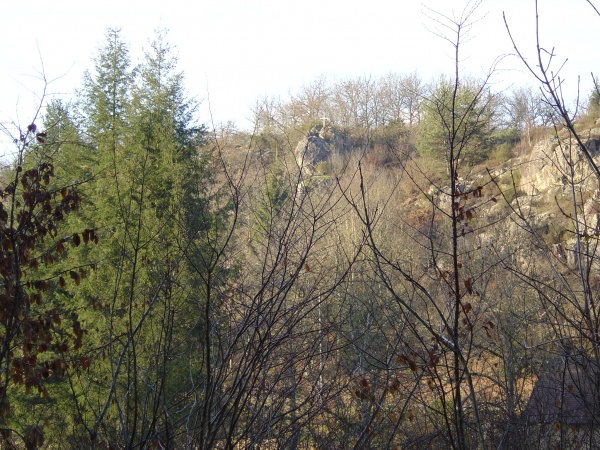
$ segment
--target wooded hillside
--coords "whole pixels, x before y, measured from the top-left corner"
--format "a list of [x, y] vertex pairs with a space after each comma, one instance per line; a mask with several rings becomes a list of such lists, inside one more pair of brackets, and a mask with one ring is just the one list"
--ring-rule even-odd
[[209, 129], [195, 120], [198, 104], [186, 94], [184, 77], [164, 36], [158, 33], [140, 64], [132, 61], [121, 30], [109, 29], [73, 102], [44, 99], [26, 126], [5, 129], [14, 139], [17, 157], [3, 168], [0, 179], [0, 441], [3, 448], [357, 449], [596, 448], [600, 441], [600, 266], [597, 249], [600, 226], [600, 88], [582, 95], [575, 109], [561, 97], [561, 80], [550, 70], [551, 58], [538, 46], [539, 66], [531, 65], [539, 85], [496, 93], [490, 80], [460, 73], [459, 42], [471, 18], [469, 11], [459, 22], [439, 15], [458, 57], [446, 76], [425, 81], [416, 73], [352, 79], [331, 83], [321, 77], [286, 99], [259, 99], [254, 108], [256, 130]]

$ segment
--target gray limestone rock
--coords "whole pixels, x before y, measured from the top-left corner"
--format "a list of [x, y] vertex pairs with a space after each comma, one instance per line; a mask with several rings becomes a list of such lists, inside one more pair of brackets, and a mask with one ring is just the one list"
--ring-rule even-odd
[[294, 154], [298, 165], [302, 170], [305, 175], [312, 176], [318, 163], [323, 161], [327, 161], [333, 152], [338, 152], [343, 153], [349, 148], [349, 144], [344, 135], [332, 127], [328, 126], [320, 130], [314, 127], [308, 132], [306, 136], [299, 141], [294, 151]]

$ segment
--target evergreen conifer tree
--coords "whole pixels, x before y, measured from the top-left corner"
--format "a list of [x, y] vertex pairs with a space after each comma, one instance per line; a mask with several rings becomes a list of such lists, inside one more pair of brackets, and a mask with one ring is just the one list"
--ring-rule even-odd
[[94, 178], [87, 189], [90, 207], [81, 220], [91, 223], [100, 235], [98, 270], [89, 277], [78, 299], [87, 316], [87, 323], [93, 326], [89, 350], [94, 370], [73, 374], [71, 384], [79, 405], [74, 423], [78, 423], [87, 439], [127, 448], [169, 441], [177, 414], [170, 410], [181, 401], [180, 395], [185, 379], [177, 375], [190, 364], [181, 350], [195, 321], [190, 311], [193, 287], [184, 277], [189, 277], [186, 260], [188, 237], [193, 226], [202, 226], [202, 200], [198, 194], [198, 185], [203, 183], [203, 159], [198, 154], [205, 130], [194, 123], [195, 104], [185, 93], [182, 74], [176, 72], [176, 61], [160, 33], [139, 66], [132, 70], [127, 49], [118, 30], [108, 30], [106, 42], [95, 59], [95, 72], [86, 74], [81, 95], [82, 122], [85, 126], [85, 140], [96, 163]]

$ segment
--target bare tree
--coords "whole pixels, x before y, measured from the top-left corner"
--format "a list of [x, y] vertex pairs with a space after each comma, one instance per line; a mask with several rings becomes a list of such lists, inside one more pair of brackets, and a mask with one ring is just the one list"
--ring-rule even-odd
[[[448, 187], [438, 187], [439, 197], [432, 201], [430, 215], [418, 228], [412, 223], [414, 245], [426, 250], [428, 257], [425, 264], [410, 267], [381, 242], [377, 231], [382, 225], [382, 207], [368, 203], [370, 182], [361, 170], [360, 201], [347, 196], [364, 228], [370, 250], [372, 268], [395, 303], [403, 318], [399, 325], [397, 339], [401, 339], [395, 363], [410, 369], [415, 377], [405, 411], [408, 415], [411, 403], [415, 409], [421, 400], [418, 423], [422, 429], [432, 430], [429, 436], [420, 434], [420, 445], [442, 445], [463, 449], [478, 445], [485, 449], [487, 442], [475, 372], [480, 370], [473, 356], [481, 330], [491, 327], [486, 299], [491, 270], [498, 262], [473, 257], [479, 248], [477, 236], [480, 232], [473, 221], [482, 205], [493, 200], [484, 197], [482, 186], [474, 185], [461, 178], [463, 153], [482, 123], [487, 102], [487, 78], [478, 84], [472, 99], [462, 109], [457, 106], [462, 82], [459, 53], [463, 40], [476, 20], [476, 12], [480, 2], [469, 2], [457, 17], [451, 17], [429, 10], [430, 17], [443, 31], [436, 32], [451, 44], [455, 54], [455, 64], [449, 99], [432, 98], [428, 100], [439, 114], [445, 139], [445, 156], [448, 168]], [[433, 404], [421, 387], [426, 380], [429, 392], [436, 392], [439, 403]], [[407, 169], [406, 176], [413, 177]]]
[[[571, 437], [567, 436], [566, 426], [573, 423], [572, 414], [580, 414], [589, 431], [573, 437], [575, 445], [597, 446], [597, 438], [598, 384], [600, 369], [597, 335], [599, 315], [595, 285], [598, 274], [597, 242], [595, 229], [597, 218], [593, 213], [597, 199], [597, 183], [600, 179], [594, 151], [597, 138], [576, 128], [575, 121], [579, 114], [580, 103], [578, 99], [573, 112], [567, 107], [562, 90], [565, 81], [560, 75], [564, 62], [555, 70], [555, 50], [547, 51], [540, 41], [540, 20], [537, 0], [535, 21], [536, 39], [535, 51], [537, 60], [535, 66], [526, 60], [512, 37], [507, 18], [504, 18], [506, 27], [518, 55], [539, 84], [544, 103], [551, 109], [555, 135], [554, 140], [539, 144], [546, 162], [564, 182], [564, 189], [555, 196], [554, 202], [559, 211], [557, 225], [566, 231], [553, 242], [549, 242], [528, 212], [527, 198], [521, 198], [515, 204], [514, 210], [524, 229], [529, 232], [550, 277], [544, 277], [524, 271], [517, 271], [518, 275], [538, 293], [540, 305], [546, 318], [544, 323], [548, 329], [547, 352], [553, 356], [540, 377], [526, 411], [531, 421], [536, 424], [538, 436], [548, 445], [558, 444], [562, 449], [570, 445]], [[549, 383], [559, 393], [561, 405], [553, 407], [544, 403], [543, 383]], [[565, 396], [570, 396], [578, 407], [577, 413], [570, 409]], [[560, 371], [562, 377], [548, 378], [551, 371]], [[544, 428], [544, 422], [553, 424], [553, 429]], [[592, 3], [588, 2], [597, 11]]]
[[419, 124], [422, 113], [422, 107], [426, 92], [425, 85], [417, 73], [406, 75], [390, 74], [383, 79], [383, 87], [382, 94], [385, 100], [387, 120], [396, 121], [400, 121], [406, 123], [411, 130]]
[[[596, 177], [600, 181], [600, 171], [589, 150], [586, 145], [585, 138], [581, 137], [575, 128], [574, 121], [580, 106], [578, 98], [574, 111], [570, 111], [567, 105], [564, 97], [562, 88], [564, 80], [561, 79], [560, 72], [566, 61], [562, 62], [556, 70], [553, 67], [555, 55], [553, 49], [548, 52], [540, 41], [539, 29], [540, 25], [538, 7], [538, 2], [535, 0], [535, 5], [536, 15], [535, 20], [536, 50], [537, 60], [534, 66], [524, 57], [512, 36], [506, 16], [504, 15], [505, 25], [514, 48], [517, 54], [526, 67], [539, 84], [544, 100], [555, 112], [560, 119], [562, 123], [569, 131], [577, 142], [578, 147], [581, 153], [585, 158]], [[588, 1], [593, 8], [597, 11], [591, 1]]]

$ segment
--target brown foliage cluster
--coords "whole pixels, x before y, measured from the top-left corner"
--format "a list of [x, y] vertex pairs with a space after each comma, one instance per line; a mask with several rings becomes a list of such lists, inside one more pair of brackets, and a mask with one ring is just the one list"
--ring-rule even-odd
[[[80, 348], [85, 331], [76, 317], [70, 317], [69, 326], [64, 324], [64, 314], [59, 307], [45, 303], [44, 294], [58, 285], [64, 288], [65, 282], [60, 273], [51, 278], [41, 278], [39, 267], [53, 265], [65, 251], [65, 243], [70, 242], [75, 246], [80, 244], [81, 239], [77, 233], [69, 237], [59, 238], [59, 225], [70, 212], [78, 210], [81, 199], [75, 188], [65, 188], [55, 191], [48, 190], [54, 173], [52, 161], [45, 161], [28, 170], [19, 165], [14, 172], [14, 179], [0, 190], [0, 275], [2, 284], [0, 288], [0, 355], [0, 416], [8, 416], [10, 408], [7, 392], [10, 383], [24, 387], [27, 394], [33, 388], [45, 396], [49, 395], [42, 382], [55, 374], [60, 375], [72, 365], [85, 365], [86, 358], [68, 358], [69, 353]], [[98, 241], [94, 231], [88, 229], [83, 232], [83, 242]], [[76, 284], [86, 270], [80, 269], [73, 278]], [[37, 142], [43, 142], [43, 133], [37, 133]]]

